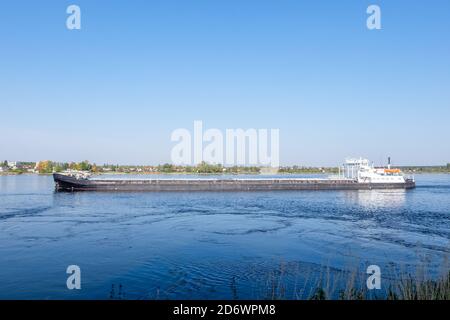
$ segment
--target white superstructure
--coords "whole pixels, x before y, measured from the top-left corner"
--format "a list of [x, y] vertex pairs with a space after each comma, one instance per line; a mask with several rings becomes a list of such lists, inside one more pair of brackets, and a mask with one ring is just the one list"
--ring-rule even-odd
[[344, 164], [342, 168], [342, 173], [344, 178], [349, 179], [353, 179], [360, 183], [405, 183], [407, 179], [401, 171], [400, 169], [391, 169], [390, 163], [387, 168], [377, 168], [366, 159], [360, 158], [358, 159], [347, 159]]

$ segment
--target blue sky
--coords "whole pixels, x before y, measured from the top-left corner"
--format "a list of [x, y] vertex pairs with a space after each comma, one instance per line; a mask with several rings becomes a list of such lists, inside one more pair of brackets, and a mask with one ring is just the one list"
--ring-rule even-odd
[[[280, 164], [321, 165], [336, 165], [348, 156], [365, 156], [380, 164], [390, 155], [396, 164], [442, 164], [450, 161], [450, 1], [389, 1], [212, 0], [146, 1], [16, 1], [3, 2], [0, 11], [0, 159], [20, 160], [90, 161], [100, 163], [156, 164], [170, 161], [170, 133], [177, 128], [192, 129], [194, 120], [202, 120], [205, 128], [280, 128]], [[82, 29], [70, 31], [66, 27], [66, 7], [71, 4], [79, 4], [82, 14]], [[368, 30], [366, 8], [371, 4], [380, 5], [382, 14], [382, 30]]]

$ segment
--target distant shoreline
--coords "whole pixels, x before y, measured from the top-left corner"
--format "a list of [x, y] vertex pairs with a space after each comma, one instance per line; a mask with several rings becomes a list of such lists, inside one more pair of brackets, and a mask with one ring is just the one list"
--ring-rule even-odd
[[[156, 175], [202, 175], [209, 176], [228, 175], [232, 176], [233, 175], [263, 175], [300, 175], [321, 174], [323, 175], [332, 174], [332, 172], [309, 172], [291, 172], [265, 173], [246, 172], [238, 173], [231, 173], [227, 172], [219, 173], [207, 173], [185, 172], [96, 172], [91, 174], [96, 175], [141, 175], [145, 176]], [[0, 176], [8, 176], [31, 175], [46, 176], [50, 176], [54, 173], [21, 172], [0, 172]], [[429, 174], [450, 174], [450, 172], [429, 171], [411, 172], [408, 171], [404, 174], [412, 174], [416, 175]]]
[[[272, 175], [276, 174], [280, 175], [299, 174], [337, 174], [343, 170], [338, 167], [290, 165], [292, 166], [280, 166], [276, 168], [257, 166], [247, 166], [243, 165], [227, 166], [220, 164], [211, 164], [206, 162], [202, 162], [196, 165], [176, 165], [168, 163], [156, 165], [116, 165], [108, 164], [98, 165], [87, 160], [80, 162], [61, 163], [47, 160], [36, 162], [14, 162], [5, 160], [0, 166], [0, 175], [35, 174], [51, 174], [54, 172], [63, 172], [67, 170], [83, 171], [101, 175], [103, 174], [118, 175], [124, 174], [145, 175], [165, 174], [174, 175], [182, 174], [185, 175], [250, 175]], [[443, 165], [417, 166], [395, 166], [408, 175], [427, 173], [433, 174], [438, 173], [450, 173], [450, 163]]]

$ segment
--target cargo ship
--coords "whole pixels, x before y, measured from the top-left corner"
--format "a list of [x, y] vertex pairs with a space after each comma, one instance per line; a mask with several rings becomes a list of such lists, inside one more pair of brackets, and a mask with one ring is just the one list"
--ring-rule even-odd
[[136, 192], [142, 191], [147, 192], [170, 191], [266, 191], [289, 190], [354, 190], [387, 189], [410, 189], [415, 188], [415, 181], [413, 177], [407, 177], [398, 169], [392, 169], [389, 159], [387, 168], [377, 168], [366, 159], [347, 159], [343, 166], [339, 167], [339, 171], [337, 175], [324, 178], [243, 178], [200, 178], [178, 179], [174, 178], [166, 179], [100, 179], [91, 177], [89, 173], [73, 171], [53, 174], [56, 191], [64, 191], [68, 192], [85, 191]]

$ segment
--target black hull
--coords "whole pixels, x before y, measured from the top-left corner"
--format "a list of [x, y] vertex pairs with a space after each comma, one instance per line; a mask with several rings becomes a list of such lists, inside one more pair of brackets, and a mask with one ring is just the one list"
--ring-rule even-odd
[[57, 191], [97, 191], [120, 192], [149, 192], [172, 191], [266, 191], [289, 190], [359, 190], [382, 189], [410, 189], [415, 187], [415, 182], [409, 180], [405, 183], [379, 183], [375, 184], [367, 183], [358, 183], [354, 181], [346, 180], [312, 179], [202, 179], [170, 179], [148, 180], [99, 180], [79, 179], [69, 176], [55, 173], [53, 175]]

